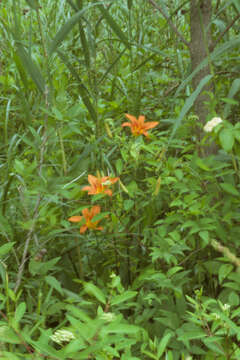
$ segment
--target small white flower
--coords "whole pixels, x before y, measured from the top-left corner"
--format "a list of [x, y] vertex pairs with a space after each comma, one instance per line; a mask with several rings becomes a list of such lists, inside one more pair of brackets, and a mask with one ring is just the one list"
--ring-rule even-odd
[[67, 330], [57, 330], [50, 338], [55, 342], [61, 345], [64, 342], [68, 342], [73, 339], [75, 339], [75, 337], [73, 333]]
[[204, 128], [203, 128], [205, 132], [211, 132], [213, 129], [215, 127], [222, 122], [224, 121], [222, 119], [218, 117], [215, 117], [213, 118], [205, 124]]
[[221, 319], [220, 318], [220, 316], [216, 313], [211, 314], [214, 316], [215, 320]]
[[113, 322], [111, 321], [115, 320], [116, 316], [114, 313], [108, 312], [107, 313], [103, 313], [100, 318], [108, 322]]
[[223, 310], [226, 311], [230, 309], [230, 305], [228, 304], [224, 304], [223, 306]]

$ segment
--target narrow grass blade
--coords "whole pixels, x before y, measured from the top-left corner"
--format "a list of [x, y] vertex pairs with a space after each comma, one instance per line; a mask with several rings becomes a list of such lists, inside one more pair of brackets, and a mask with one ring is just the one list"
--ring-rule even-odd
[[67, 4], [68, 2], [72, 8], [77, 12], [78, 10], [77, 6], [74, 4], [72, 0], [67, 0]]
[[[20, 13], [19, 4], [18, 2], [16, 7], [16, 4], [13, 8], [14, 25], [14, 29], [9, 29], [12, 34], [15, 41], [16, 51], [20, 59], [22, 64], [25, 71], [29, 74], [36, 85], [40, 92], [44, 93], [45, 89], [45, 81], [40, 70], [33, 60], [32, 59], [30, 55], [25, 49], [21, 41], [21, 34], [19, 30], [21, 28], [20, 21]], [[23, 81], [24, 85], [26, 87], [26, 83], [24, 79], [23, 71], [20, 70], [20, 68], [16, 62], [16, 64], [18, 67], [19, 73]]]
[[45, 89], [45, 81], [38, 67], [27, 53], [23, 46], [20, 42], [16, 42], [17, 52], [20, 58], [22, 63], [25, 70], [31, 77], [34, 82], [41, 93], [44, 93]]
[[132, 0], [128, 0], [127, 4], [128, 6], [129, 11], [130, 10], [132, 6], [133, 1]]
[[86, 66], [89, 70], [90, 66], [90, 58], [89, 47], [85, 34], [83, 26], [81, 20], [79, 20], [79, 31], [81, 43], [83, 51]]
[[102, 82], [114, 66], [120, 59], [125, 52], [127, 48], [125, 47], [123, 50], [116, 58], [113, 62], [108, 68], [101, 78], [98, 83], [98, 85], [102, 83]]
[[[232, 99], [234, 98], [235, 94], [239, 92], [240, 86], [240, 78], [234, 80], [228, 94], [227, 98]], [[226, 119], [229, 114], [231, 106], [231, 104], [226, 104], [225, 108], [224, 106], [224, 110], [223, 115]]]
[[96, 6], [96, 3], [94, 3], [90, 5], [79, 11], [74, 15], [63, 25], [54, 38], [51, 43], [49, 47], [49, 55], [51, 56], [57, 49], [68, 34], [77, 23], [79, 23], [79, 20], [86, 11], [90, 8]]
[[26, 0], [27, 3], [32, 9], [37, 10], [39, 7], [38, 1], [34, 0]]
[[[84, 29], [81, 18], [79, 20], [79, 31], [81, 43], [85, 60], [86, 67], [89, 69], [90, 69], [90, 58], [89, 45], [87, 41]], [[79, 10], [82, 10], [82, 1], [77, 1], [77, 5]], [[88, 28], [89, 30], [89, 25]]]
[[172, 130], [172, 132], [169, 139], [169, 143], [170, 143], [181, 123], [183, 119], [193, 105], [196, 99], [205, 85], [206, 85], [213, 76], [211, 75], [207, 75], [201, 80], [199, 84], [195, 90], [191, 95], [186, 101], [181, 111], [179, 116], [176, 120]]
[[74, 68], [70, 63], [65, 55], [59, 50], [57, 50], [58, 55], [69, 70], [74, 78], [78, 81], [80, 95], [82, 100], [84, 104], [88, 110], [91, 117], [96, 123], [97, 120], [97, 114], [93, 105], [92, 104], [89, 93], [78, 74]]
[[15, 63], [17, 69], [23, 84], [24, 88], [27, 93], [28, 90], [28, 81], [27, 77], [26, 72], [23, 65], [21, 60], [17, 53], [13, 49], [13, 59]]
[[104, 17], [114, 32], [119, 38], [127, 47], [128, 48], [130, 48], [130, 44], [129, 44], [128, 40], [125, 35], [121, 29], [109, 13], [108, 10], [106, 10], [102, 4], [98, 4], [98, 7]]

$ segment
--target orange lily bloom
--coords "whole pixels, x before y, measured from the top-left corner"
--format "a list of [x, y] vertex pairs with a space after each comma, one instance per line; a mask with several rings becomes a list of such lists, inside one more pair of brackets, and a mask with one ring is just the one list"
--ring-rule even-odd
[[88, 175], [88, 181], [90, 185], [91, 186], [86, 186], [81, 189], [84, 191], [88, 191], [89, 196], [90, 195], [94, 195], [97, 194], [104, 193], [110, 196], [112, 196], [112, 191], [107, 187], [113, 184], [119, 180], [119, 177], [114, 178], [108, 177], [110, 176], [100, 177], [96, 177], [92, 175]]
[[99, 226], [98, 228], [98, 224], [100, 220], [96, 221], [92, 221], [93, 217], [98, 214], [100, 213], [100, 206], [96, 205], [97, 206], [93, 206], [90, 210], [87, 208], [83, 209], [82, 212], [83, 216], [73, 216], [68, 219], [71, 222], [79, 222], [84, 218], [86, 222], [85, 224], [81, 226], [80, 231], [80, 233], [84, 233], [87, 229], [98, 230], [103, 230], [103, 227]]
[[145, 119], [145, 116], [141, 115], [138, 118], [138, 119], [134, 116], [129, 114], [125, 114], [125, 115], [131, 122], [132, 123], [126, 122], [125, 121], [122, 125], [122, 127], [129, 126], [131, 129], [133, 135], [136, 136], [142, 135], [142, 134], [148, 137], [148, 132], [146, 131], [158, 125], [158, 122], [148, 122], [144, 123]]

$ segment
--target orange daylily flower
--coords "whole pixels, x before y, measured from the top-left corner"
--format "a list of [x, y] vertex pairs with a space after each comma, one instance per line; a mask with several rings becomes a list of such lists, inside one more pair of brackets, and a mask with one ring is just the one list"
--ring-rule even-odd
[[119, 177], [113, 178], [112, 178], [108, 176], [102, 177], [96, 177], [92, 175], [88, 175], [88, 181], [90, 185], [91, 186], [86, 186], [81, 189], [84, 191], [88, 191], [89, 196], [90, 195], [94, 195], [97, 194], [104, 193], [110, 196], [112, 196], [112, 192], [108, 187], [113, 184], [119, 180]]
[[79, 222], [84, 218], [86, 222], [85, 224], [81, 226], [80, 231], [80, 233], [84, 233], [87, 229], [98, 230], [103, 230], [103, 227], [99, 226], [98, 228], [98, 224], [100, 220], [96, 221], [92, 221], [92, 220], [94, 216], [100, 213], [100, 206], [96, 205], [97, 206], [93, 206], [90, 210], [87, 208], [83, 209], [82, 212], [83, 216], [73, 216], [68, 219], [69, 221], [74, 222]]
[[132, 123], [126, 122], [125, 121], [122, 125], [122, 127], [129, 126], [131, 129], [133, 135], [136, 136], [142, 135], [142, 134], [148, 137], [148, 133], [147, 130], [151, 129], [158, 125], [158, 122], [144, 122], [145, 120], [145, 116], [141, 115], [138, 118], [138, 119], [134, 116], [129, 114], [125, 114], [125, 115], [131, 122]]

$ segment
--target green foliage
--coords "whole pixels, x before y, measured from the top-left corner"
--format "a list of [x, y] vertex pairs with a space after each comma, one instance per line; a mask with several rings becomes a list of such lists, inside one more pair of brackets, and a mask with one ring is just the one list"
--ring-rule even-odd
[[[237, 1], [224, 4], [213, 1], [215, 14], [211, 25], [213, 40], [220, 39], [214, 50], [194, 71], [190, 70], [190, 55], [166, 19], [150, 2], [124, 1], [59, 1], [13, 0], [0, 4], [1, 61], [0, 66], [1, 106], [0, 203], [0, 358], [14, 360], [28, 359], [157, 360], [212, 360], [239, 360], [240, 293], [238, 240], [240, 235], [239, 216], [240, 157], [239, 104], [237, 97], [239, 90], [239, 30], [235, 23], [225, 32], [231, 19], [239, 12]], [[192, 108], [202, 89], [210, 80], [214, 82], [214, 92], [209, 93], [209, 119], [222, 115], [223, 121], [205, 133]], [[159, 2], [159, 6], [186, 38], [190, 35], [189, 2], [173, 1]], [[125, 112], [134, 116], [146, 115], [145, 123], [134, 129], [137, 133], [144, 129], [149, 135], [133, 136], [133, 125], [124, 128]], [[194, 92], [190, 85], [191, 79], [211, 60], [212, 72], [201, 81]], [[90, 210], [97, 205], [102, 210], [89, 218]], [[98, 188], [90, 182], [88, 175], [95, 176]], [[85, 186], [92, 187], [92, 194], [84, 190]], [[218, 148], [211, 152], [211, 145]], [[96, 230], [99, 224], [104, 230]], [[209, 156], [200, 156], [205, 151]]]

